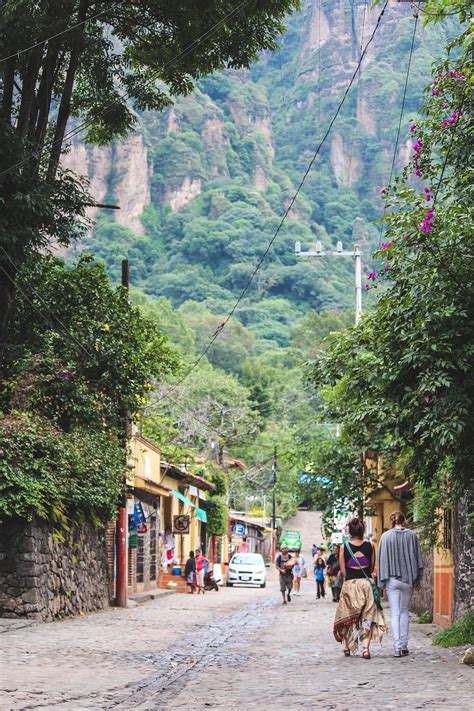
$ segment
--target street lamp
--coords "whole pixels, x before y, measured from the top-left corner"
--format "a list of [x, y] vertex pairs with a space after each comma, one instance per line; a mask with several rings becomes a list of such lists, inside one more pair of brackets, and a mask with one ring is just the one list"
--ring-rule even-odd
[[354, 258], [355, 266], [355, 323], [358, 324], [360, 320], [362, 312], [362, 275], [361, 258], [362, 254], [360, 248], [360, 244], [355, 242], [353, 251], [343, 251], [342, 241], [337, 241], [336, 250], [327, 252], [323, 250], [321, 242], [317, 241], [313, 250], [306, 251], [302, 251], [300, 241], [295, 241], [295, 252], [296, 256], [303, 257], [348, 256]]

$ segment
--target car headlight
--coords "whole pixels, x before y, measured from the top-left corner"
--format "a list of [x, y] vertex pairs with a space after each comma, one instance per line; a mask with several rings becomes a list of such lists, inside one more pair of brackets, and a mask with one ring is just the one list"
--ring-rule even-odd
[[256, 575], [257, 574], [261, 574], [264, 573], [264, 568], [259, 568], [255, 570]]
[[237, 573], [237, 570], [235, 568], [231, 567], [228, 568], [230, 574], [231, 573]]

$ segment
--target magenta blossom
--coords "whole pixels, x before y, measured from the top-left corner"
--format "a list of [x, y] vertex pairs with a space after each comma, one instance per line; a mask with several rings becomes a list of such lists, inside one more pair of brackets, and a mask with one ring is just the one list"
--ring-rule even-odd
[[416, 128], [416, 124], [414, 123], [410, 125], [410, 134], [413, 134]]
[[377, 276], [377, 273], [375, 272], [369, 272], [368, 276], [367, 277], [368, 279], [375, 280]]
[[426, 234], [430, 233], [432, 227], [432, 223], [434, 219], [434, 208], [429, 208], [427, 212], [423, 221], [419, 223], [420, 229]]
[[370, 286], [367, 282], [365, 285], [365, 289], [368, 290], [370, 289]]

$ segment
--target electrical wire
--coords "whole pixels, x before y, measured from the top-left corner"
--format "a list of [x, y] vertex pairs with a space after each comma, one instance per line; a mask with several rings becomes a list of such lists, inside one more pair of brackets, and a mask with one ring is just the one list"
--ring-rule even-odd
[[407, 68], [401, 105], [398, 125], [395, 144], [392, 158], [390, 174], [387, 188], [387, 192], [390, 189], [393, 176], [395, 163], [397, 154], [403, 117], [409, 79], [416, 34], [419, 15], [417, 11], [415, 19], [409, 55], [407, 64]]
[[70, 32], [87, 23], [105, 14], [114, 10], [128, 0], [120, 0], [110, 7], [95, 14], [86, 19], [71, 26], [62, 31], [48, 37], [47, 38], [25, 48], [17, 51], [7, 56], [0, 59], [0, 64], [13, 58], [17, 57], [38, 47], [45, 44], [50, 41]]
[[[360, 82], [362, 71], [362, 65], [357, 80], [356, 114], [352, 126], [349, 153], [348, 182], [349, 187], [351, 183], [351, 176], [353, 152], [355, 129], [357, 121], [357, 103], [359, 98], [360, 88]], [[368, 0], [365, 0], [363, 16], [362, 20], [361, 37], [359, 49], [359, 57], [362, 51], [365, 29], [366, 18], [368, 6]]]
[[218, 327], [208, 343], [196, 360], [168, 393], [174, 392], [198, 366], [209, 351], [230, 320], [245, 296], [253, 281], [281, 230], [299, 195], [316, 159], [328, 137], [337, 118], [346, 100], [348, 94], [357, 76], [363, 59], [379, 27], [389, 1], [385, 0], [384, 5], [379, 15], [374, 28], [362, 52], [355, 70], [324, 135], [316, 149], [296, 190], [275, 231], [235, 303], [224, 320]]
[[[250, 0], [243, 0], [240, 4], [232, 10], [223, 18], [190, 44], [184, 50], [164, 64], [157, 72], [155, 71], [145, 83], [154, 82], [159, 78], [161, 72], [189, 54], [198, 46], [209, 39], [216, 31], [230, 19], [237, 15]], [[58, 144], [64, 145], [88, 128], [94, 119], [90, 118], [85, 120], [62, 137], [44, 145], [40, 151], [32, 152], [30, 156], [12, 165], [0, 172], [0, 177], [30, 162], [32, 158], [39, 159], [44, 151], [52, 148]], [[99, 113], [102, 118], [112, 111], [121, 102], [125, 102], [133, 97], [128, 91], [119, 96], [109, 104]]]

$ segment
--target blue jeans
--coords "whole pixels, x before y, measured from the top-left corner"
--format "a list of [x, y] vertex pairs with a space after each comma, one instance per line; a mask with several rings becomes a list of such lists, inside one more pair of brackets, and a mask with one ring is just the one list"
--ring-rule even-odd
[[392, 577], [387, 582], [386, 587], [391, 610], [391, 625], [394, 649], [397, 651], [408, 646], [409, 620], [409, 606], [413, 592], [413, 587], [404, 582]]

